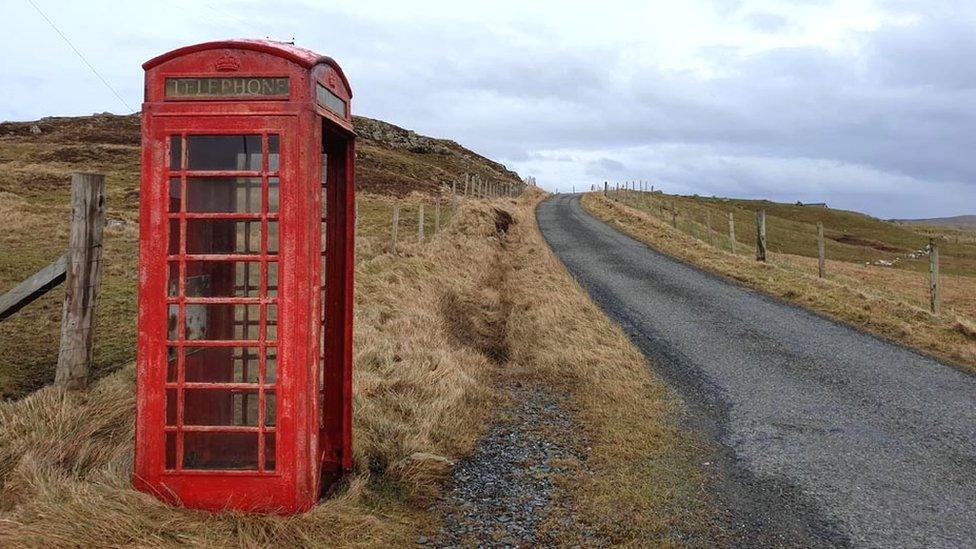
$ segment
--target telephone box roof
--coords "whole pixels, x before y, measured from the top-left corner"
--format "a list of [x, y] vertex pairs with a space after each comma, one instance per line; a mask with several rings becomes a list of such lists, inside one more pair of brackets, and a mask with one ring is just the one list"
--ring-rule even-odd
[[142, 65], [144, 70], [149, 70], [165, 62], [178, 57], [202, 51], [217, 49], [239, 49], [252, 50], [277, 56], [298, 64], [304, 68], [309, 69], [319, 64], [328, 64], [337, 72], [346, 88], [352, 97], [351, 87], [340, 66], [330, 57], [319, 54], [311, 50], [297, 46], [291, 43], [268, 40], [244, 39], [229, 39], [202, 43], [179, 48], [160, 55], [149, 60]]

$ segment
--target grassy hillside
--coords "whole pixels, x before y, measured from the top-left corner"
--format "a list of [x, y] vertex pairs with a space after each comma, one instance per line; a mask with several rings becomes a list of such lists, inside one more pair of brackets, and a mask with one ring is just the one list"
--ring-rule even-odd
[[[622, 203], [648, 212], [671, 223], [671, 209], [677, 209], [679, 228], [704, 239], [709, 236], [716, 242], [724, 242], [728, 247], [728, 213], [734, 216], [738, 253], [754, 254], [757, 210], [765, 210], [767, 214], [767, 239], [769, 251], [778, 253], [810, 257], [817, 257], [816, 222], [822, 222], [824, 226], [827, 257], [833, 260], [855, 263], [893, 262], [892, 268], [923, 272], [928, 270], [928, 256], [916, 254], [915, 259], [909, 255], [923, 249], [932, 235], [939, 239], [941, 271], [946, 274], [976, 277], [976, 233], [932, 228], [926, 229], [882, 220], [858, 212], [757, 200], [747, 200], [667, 195], [660, 193], [621, 192], [617, 197]], [[710, 222], [712, 233], [706, 232]]]
[[[76, 171], [93, 171], [107, 175], [107, 216], [110, 222], [105, 231], [103, 285], [97, 317], [98, 333], [95, 361], [96, 373], [102, 376], [134, 359], [135, 278], [138, 243], [138, 210], [140, 117], [104, 115], [85, 117], [47, 118], [33, 122], [0, 123], [0, 217], [4, 224], [0, 237], [0, 293], [7, 290], [60, 256], [66, 246], [70, 173]], [[360, 233], [372, 235], [388, 234], [390, 198], [413, 196], [414, 204], [423, 196], [429, 202], [449, 192], [449, 183], [468, 174], [478, 174], [482, 179], [500, 182], [519, 182], [517, 174], [451, 141], [428, 138], [380, 121], [357, 117], [354, 121], [360, 135], [357, 151], [357, 187], [362, 194], [360, 204]], [[17, 397], [50, 382], [56, 361], [62, 294], [58, 288], [0, 324], [0, 397]], [[407, 207], [402, 213], [401, 224], [415, 224], [416, 209]], [[403, 230], [400, 238], [409, 240], [416, 231]], [[368, 246], [360, 251], [366, 258], [371, 252]]]
[[[852, 212], [766, 202], [675, 196], [653, 193], [621, 192], [605, 197], [600, 192], [584, 195], [583, 204], [590, 212], [656, 249], [777, 297], [820, 312], [892, 340], [920, 349], [976, 370], [976, 244], [972, 239], [956, 242], [952, 235], [932, 229], [923, 231]], [[939, 239], [943, 312], [938, 318], [929, 314], [929, 258], [925, 255], [910, 257], [927, 243], [929, 234]], [[765, 264], [755, 261], [756, 211], [760, 209], [767, 211], [768, 260]], [[826, 237], [827, 277], [818, 279], [816, 252], [816, 221], [823, 221]], [[728, 231], [728, 213], [735, 219], [736, 248], [733, 256]], [[673, 227], [673, 212], [677, 212], [677, 228]]]

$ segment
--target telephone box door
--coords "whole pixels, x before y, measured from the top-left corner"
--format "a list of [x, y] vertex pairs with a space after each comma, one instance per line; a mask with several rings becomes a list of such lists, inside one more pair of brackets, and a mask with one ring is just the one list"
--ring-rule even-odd
[[[317, 226], [306, 236], [308, 213], [303, 211], [314, 198], [302, 196], [308, 186], [296, 180], [300, 161], [297, 117], [271, 117], [156, 117], [150, 130], [154, 154], [165, 151], [166, 159], [154, 158], [154, 177], [160, 195], [149, 201], [161, 209], [149, 224], [159, 236], [142, 259], [147, 261], [145, 289], [157, 295], [140, 297], [146, 324], [156, 330], [149, 350], [149, 374], [157, 377], [147, 384], [149, 415], [159, 414], [159, 422], [147, 421], [141, 427], [161, 431], [145, 440], [160, 447], [146, 449], [149, 459], [161, 461], [148, 468], [179, 484], [183, 499], [205, 499], [209, 484], [218, 485], [222, 474], [239, 476], [243, 482], [236, 506], [261, 508], [263, 501], [283, 501], [307, 491], [313, 502], [319, 473], [307, 448], [314, 448], [315, 399], [299, 395], [318, 384], [316, 369], [307, 367], [306, 349], [312, 345], [309, 323], [301, 318], [318, 290], [310, 281], [307, 261], [288, 261], [292, 258], [315, 257]], [[186, 480], [196, 472], [201, 474], [196, 485]]]

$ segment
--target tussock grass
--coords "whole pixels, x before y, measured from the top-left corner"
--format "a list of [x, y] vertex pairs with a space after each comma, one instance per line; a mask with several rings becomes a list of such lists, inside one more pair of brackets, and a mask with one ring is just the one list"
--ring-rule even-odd
[[586, 194], [581, 201], [584, 207], [594, 215], [656, 249], [777, 297], [817, 311], [887, 339], [916, 348], [945, 360], [976, 370], [976, 342], [953, 324], [953, 318], [960, 317], [967, 322], [973, 322], [965, 313], [972, 311], [973, 279], [969, 277], [944, 277], [949, 287], [942, 317], [932, 317], [927, 310], [927, 286], [923, 279], [924, 275], [907, 270], [858, 268], [850, 263], [832, 261], [828, 263], [828, 278], [817, 278], [814, 260], [788, 254], [770, 253], [767, 263], [757, 263], [751, 255], [733, 255], [724, 249], [710, 245], [680, 230], [673, 229], [669, 223], [651, 214], [608, 199], [598, 194]]
[[[501, 248], [495, 225], [495, 209], [480, 202], [465, 203], [451, 225], [427, 244], [406, 242], [397, 259], [381, 252], [358, 264], [354, 348], [354, 453], [356, 468], [336, 494], [302, 516], [266, 517], [230, 512], [216, 514], [170, 507], [131, 489], [134, 371], [131, 365], [100, 380], [90, 391], [68, 394], [48, 387], [19, 400], [0, 404], [0, 546], [167, 546], [188, 544], [229, 547], [273, 545], [299, 547], [411, 544], [419, 532], [432, 528], [433, 518], [426, 510], [444, 474], [443, 462], [410, 458], [417, 452], [456, 457], [469, 450], [478, 436], [492, 402], [497, 398], [489, 385], [495, 362], [481, 350], [492, 346], [478, 330], [456, 331], [463, 325], [477, 326], [479, 317], [460, 325], [450, 315], [478, 315], [480, 309], [449, 311], [444, 303], [459, 302], [483, 303], [485, 271], [473, 257], [493, 261]], [[374, 246], [367, 237], [364, 246]]]

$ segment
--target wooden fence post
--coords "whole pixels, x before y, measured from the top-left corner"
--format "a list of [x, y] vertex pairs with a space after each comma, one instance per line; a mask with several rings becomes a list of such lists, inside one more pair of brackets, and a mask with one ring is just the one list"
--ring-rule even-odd
[[757, 212], [757, 242], [756, 257], [757, 261], [766, 262], [766, 247], [767, 243], [766, 234], [766, 213], [764, 209]]
[[391, 254], [396, 256], [397, 233], [398, 229], [399, 215], [399, 205], [394, 204], [393, 208], [392, 221], [391, 248]]
[[419, 207], [418, 218], [418, 241], [423, 243], [424, 239], [424, 204], [420, 203]]
[[465, 174], [464, 192], [464, 196], [467, 197], [469, 192], [469, 189], [470, 179], [468, 174]]
[[706, 212], [706, 240], [710, 245], [712, 242], [712, 234], [711, 221], [710, 212]]
[[93, 360], [95, 317], [100, 281], [103, 231], [105, 223], [105, 179], [103, 175], [87, 173], [73, 173], [70, 202], [71, 209], [70, 232], [66, 269], [66, 295], [63, 303], [60, 345], [54, 385], [69, 389], [81, 389], [87, 386], [90, 366]]
[[932, 314], [936, 316], [940, 315], [941, 305], [940, 300], [939, 277], [939, 253], [935, 238], [929, 238], [930, 278], [930, 309]]
[[672, 205], [672, 224], [673, 228], [677, 229], [678, 225], [677, 224], [677, 218], [678, 216], [676, 208]]
[[733, 212], [729, 212], [728, 215], [730, 246], [731, 253], [734, 255], [736, 253], [735, 248], [736, 244], [735, 229], [735, 224]]
[[818, 255], [818, 275], [821, 279], [825, 277], [825, 252], [824, 231], [822, 222], [818, 220], [817, 225]]
[[607, 197], [608, 197], [608, 190], [609, 190], [608, 186], [608, 182], [605, 181], [604, 186], [604, 196]]
[[435, 203], [434, 222], [434, 234], [439, 233], [440, 227], [440, 202]]

